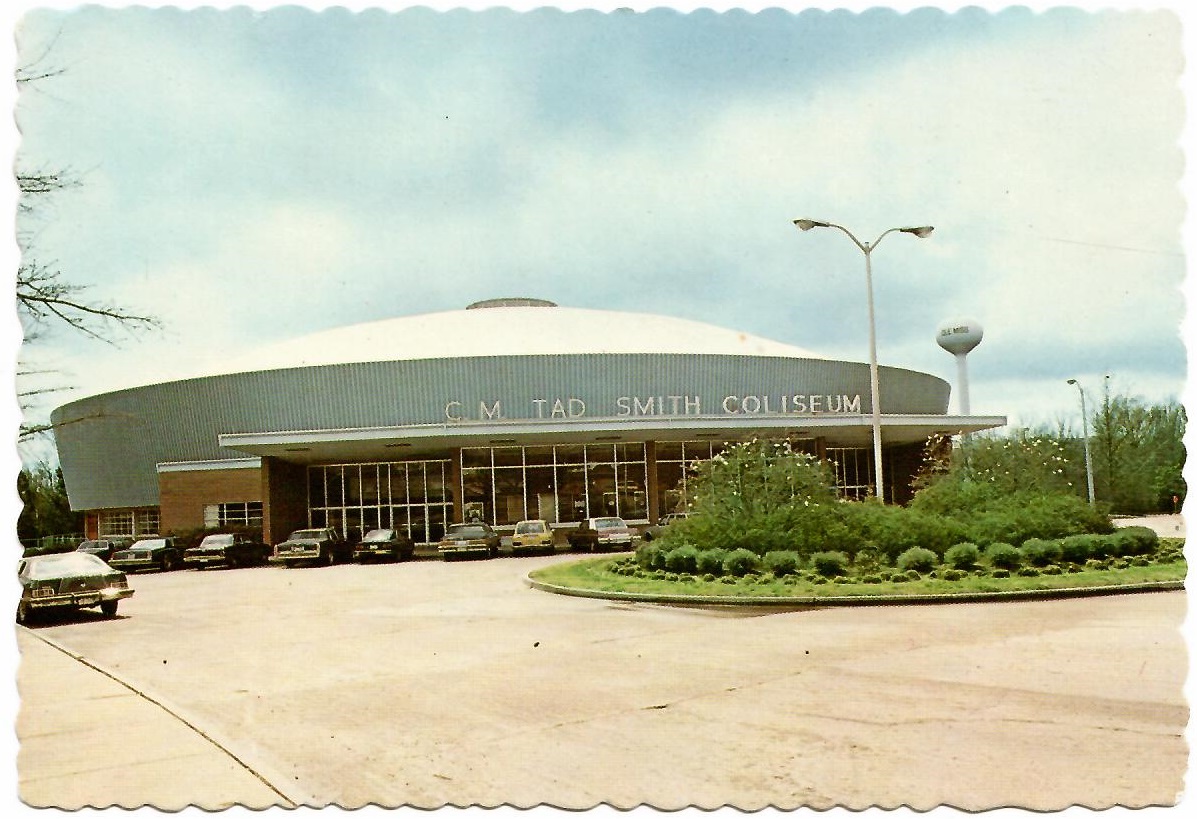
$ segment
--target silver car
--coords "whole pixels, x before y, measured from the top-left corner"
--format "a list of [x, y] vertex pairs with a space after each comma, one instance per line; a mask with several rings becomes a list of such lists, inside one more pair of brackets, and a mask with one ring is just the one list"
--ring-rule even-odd
[[106, 617], [115, 617], [120, 600], [132, 596], [134, 592], [128, 585], [125, 573], [112, 568], [96, 556], [81, 551], [22, 558], [19, 562], [17, 571], [21, 589], [16, 618], [18, 623], [25, 624], [39, 611], [80, 609], [98, 606]]

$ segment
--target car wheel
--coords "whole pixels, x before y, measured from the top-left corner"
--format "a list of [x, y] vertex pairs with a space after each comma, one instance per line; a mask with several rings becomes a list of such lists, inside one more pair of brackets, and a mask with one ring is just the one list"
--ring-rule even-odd
[[118, 609], [119, 600], [109, 600], [101, 602], [100, 609], [104, 616], [112, 618], [116, 616]]
[[163, 556], [161, 564], [161, 571], [173, 571], [176, 567], [176, 558], [171, 554], [168, 553]]
[[19, 601], [17, 610], [16, 617], [17, 624], [26, 625], [30, 622], [32, 614], [30, 607], [23, 601]]
[[336, 561], [336, 556], [334, 551], [330, 548], [327, 552], [326, 557], [326, 565], [331, 566], [335, 565]]

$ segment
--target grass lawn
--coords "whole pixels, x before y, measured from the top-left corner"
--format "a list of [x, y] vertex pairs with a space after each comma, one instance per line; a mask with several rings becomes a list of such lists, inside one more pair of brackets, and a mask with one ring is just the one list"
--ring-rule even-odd
[[626, 554], [564, 562], [532, 572], [530, 578], [541, 583], [594, 592], [646, 595], [745, 598], [821, 598], [885, 596], [973, 595], [984, 593], [1103, 587], [1184, 581], [1188, 564], [1182, 559], [1123, 568], [1063, 570], [1061, 574], [1041, 574], [1031, 577], [1016, 575], [996, 579], [985, 571], [975, 572], [957, 580], [924, 577], [918, 580], [893, 581], [866, 583], [851, 577], [818, 582], [805, 573], [778, 579], [769, 574], [751, 575], [740, 578], [717, 578], [710, 580], [684, 575], [627, 576], [611, 572], [612, 566], [635, 559]]

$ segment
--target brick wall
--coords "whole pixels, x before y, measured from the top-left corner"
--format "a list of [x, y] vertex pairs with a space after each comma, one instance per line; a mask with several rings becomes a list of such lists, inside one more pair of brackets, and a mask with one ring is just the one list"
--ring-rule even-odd
[[165, 532], [196, 528], [204, 526], [204, 506], [212, 504], [242, 502], [259, 502], [263, 500], [261, 470], [253, 468], [171, 472], [159, 473], [160, 515], [160, 529]]
[[262, 457], [263, 511], [263, 540], [271, 546], [281, 542], [293, 531], [307, 526], [307, 471], [305, 466], [293, 464], [270, 457]]

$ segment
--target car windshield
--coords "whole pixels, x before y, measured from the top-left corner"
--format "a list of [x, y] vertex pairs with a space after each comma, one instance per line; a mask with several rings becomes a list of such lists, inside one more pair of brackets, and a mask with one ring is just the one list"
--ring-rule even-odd
[[200, 545], [207, 547], [229, 545], [233, 543], [234, 537], [230, 534], [213, 534], [205, 537]]
[[324, 536], [324, 530], [318, 529], [307, 529], [303, 530], [298, 530], [292, 533], [289, 539], [293, 540], [302, 539], [318, 539]]
[[80, 543], [77, 549], [81, 551], [85, 551], [91, 549], [95, 549], [104, 548], [105, 544], [99, 541], [91, 540], [85, 540]]
[[525, 521], [516, 525], [515, 533], [519, 534], [534, 533], [543, 533], [545, 530], [545, 523], [541, 521]]
[[105, 563], [98, 558], [90, 554], [76, 552], [54, 555], [48, 555], [27, 559], [27, 575], [33, 578], [49, 578], [109, 571]]
[[476, 524], [458, 524], [450, 527], [447, 531], [447, 536], [474, 538], [483, 538], [489, 535], [489, 531], [485, 526]]
[[368, 532], [363, 538], [363, 542], [386, 541], [392, 538], [393, 530], [387, 529], [379, 529]]
[[594, 520], [594, 528], [599, 529], [622, 528], [626, 526], [625, 522], [620, 518], [616, 517], [610, 517], [606, 518], [599, 518]]
[[164, 539], [148, 539], [138, 541], [129, 548], [134, 549], [155, 549], [164, 547], [166, 543]]

